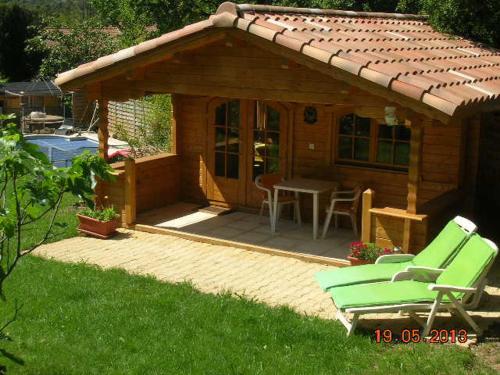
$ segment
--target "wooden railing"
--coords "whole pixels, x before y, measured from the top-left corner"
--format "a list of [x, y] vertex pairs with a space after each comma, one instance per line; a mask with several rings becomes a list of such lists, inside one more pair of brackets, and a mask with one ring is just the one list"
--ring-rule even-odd
[[390, 247], [400, 246], [404, 252], [416, 251], [425, 246], [427, 239], [427, 215], [415, 214], [409, 213], [405, 210], [391, 207], [377, 208], [373, 207], [375, 192], [369, 188], [363, 194], [362, 217], [362, 234], [361, 239], [365, 242], [376, 242], [379, 246]]
[[108, 183], [100, 183], [96, 191], [98, 195], [98, 202], [105, 206], [113, 206], [121, 214], [123, 226], [130, 226], [135, 224], [137, 213], [167, 205], [178, 201], [180, 186], [180, 164], [178, 155], [164, 153], [153, 156], [136, 159], [128, 159], [123, 162], [115, 163], [111, 166], [115, 169], [115, 181]]

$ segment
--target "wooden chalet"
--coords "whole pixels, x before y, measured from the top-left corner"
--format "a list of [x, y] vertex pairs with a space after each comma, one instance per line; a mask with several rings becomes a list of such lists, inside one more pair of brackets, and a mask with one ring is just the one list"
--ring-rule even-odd
[[[232, 4], [227, 1], [208, 19], [99, 59], [59, 75], [56, 82], [63, 90], [85, 90], [87, 96], [98, 100], [101, 109], [99, 134], [101, 155], [107, 155], [108, 122], [106, 110], [108, 101], [124, 101], [153, 93], [172, 93], [173, 109], [173, 152], [117, 165], [119, 177], [116, 184], [100, 186], [101, 199], [123, 208], [123, 219], [126, 224], [145, 229], [136, 215], [178, 202], [189, 202], [201, 205], [226, 206], [247, 211], [260, 207], [261, 196], [254, 183], [255, 175], [277, 171], [289, 179], [298, 176], [337, 181], [346, 188], [361, 183], [365, 189], [359, 216], [362, 240], [403, 247], [404, 251], [419, 251], [452, 215], [459, 213], [471, 215], [481, 200], [494, 209], [500, 205], [490, 192], [500, 187], [499, 173], [491, 177], [492, 168], [499, 169], [497, 144], [487, 144], [496, 134], [494, 111], [500, 110], [500, 53], [467, 40], [434, 31], [424, 16]], [[301, 201], [306, 222], [311, 208], [310, 198], [305, 195]], [[488, 222], [485, 209], [476, 219]], [[326, 195], [321, 201], [322, 207], [329, 200]]]

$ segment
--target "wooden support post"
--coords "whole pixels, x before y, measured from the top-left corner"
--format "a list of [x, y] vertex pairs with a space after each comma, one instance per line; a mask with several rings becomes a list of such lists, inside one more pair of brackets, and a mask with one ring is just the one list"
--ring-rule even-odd
[[124, 198], [124, 210], [125, 218], [124, 223], [128, 226], [135, 224], [136, 220], [136, 167], [135, 160], [130, 158], [125, 160], [125, 175]]
[[410, 250], [411, 238], [411, 229], [412, 223], [410, 219], [405, 219], [404, 222], [403, 240], [402, 245], [402, 251], [407, 254]]
[[363, 193], [362, 210], [362, 231], [361, 240], [364, 242], [371, 242], [372, 220], [372, 215], [370, 211], [373, 206], [373, 201], [375, 193], [372, 189], [368, 189]]
[[410, 121], [411, 133], [410, 152], [409, 165], [408, 180], [407, 213], [417, 214], [418, 192], [421, 176], [421, 161], [423, 132], [422, 121], [418, 119]]
[[109, 136], [108, 123], [108, 99], [98, 99], [99, 113], [98, 138], [99, 142], [99, 156], [107, 160], [108, 158], [108, 140]]
[[171, 153], [179, 155], [182, 151], [181, 150], [182, 143], [181, 140], [181, 131], [179, 122], [180, 104], [180, 99], [178, 94], [172, 94], [171, 97], [172, 114], [171, 121]]

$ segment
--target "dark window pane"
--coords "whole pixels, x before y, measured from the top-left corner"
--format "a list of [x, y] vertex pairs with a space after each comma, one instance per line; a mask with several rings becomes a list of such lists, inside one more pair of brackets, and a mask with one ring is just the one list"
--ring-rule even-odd
[[224, 103], [216, 108], [215, 115], [215, 124], [218, 125], [226, 125], [226, 104]]
[[239, 178], [239, 157], [238, 155], [228, 154], [227, 157], [227, 163], [228, 161], [227, 168], [227, 178], [232, 178], [236, 179]]
[[265, 173], [264, 166], [264, 158], [261, 157], [257, 155], [254, 156], [253, 165], [253, 178], [254, 180], [257, 176]]
[[396, 143], [395, 148], [395, 164], [400, 165], [407, 165], [409, 164], [409, 160], [410, 146], [408, 143]]
[[267, 134], [267, 141], [268, 149], [267, 156], [271, 157], [275, 157], [278, 158], [279, 156], [279, 148], [280, 144], [279, 139], [280, 136], [279, 133], [269, 132]]
[[393, 143], [390, 141], [379, 141], [378, 143], [377, 156], [377, 162], [391, 164], [393, 163], [392, 154]]
[[225, 154], [216, 152], [215, 155], [215, 175], [221, 177], [225, 177]]
[[343, 117], [342, 118], [340, 122], [340, 134], [350, 135], [353, 134], [354, 126], [354, 114], [350, 114]]
[[356, 118], [356, 124], [355, 128], [356, 128], [355, 134], [356, 136], [360, 136], [369, 137], [370, 135], [370, 127], [371, 121], [369, 118], [357, 117]]
[[215, 149], [218, 151], [224, 152], [226, 149], [226, 129], [221, 127], [216, 127], [215, 130]]
[[280, 129], [280, 113], [272, 108], [271, 107], [267, 107], [267, 129], [277, 131], [281, 130]]
[[240, 153], [239, 152], [239, 131], [238, 129], [230, 128], [228, 131], [228, 152]]
[[369, 139], [358, 138], [356, 139], [355, 140], [354, 159], [357, 160], [368, 161], [369, 159]]
[[265, 143], [265, 132], [263, 131], [258, 130], [254, 131], [254, 143]]
[[379, 138], [386, 139], [393, 139], [393, 127], [392, 127], [385, 125], [380, 125], [379, 128]]
[[240, 123], [240, 102], [238, 101], [230, 101], [228, 104], [228, 125], [231, 127], [239, 127]]
[[395, 128], [395, 135], [397, 140], [408, 141], [410, 141], [411, 135], [411, 129], [404, 126], [398, 126], [396, 127]]
[[340, 137], [339, 148], [339, 157], [343, 159], [352, 159], [352, 138], [348, 137]]
[[280, 169], [280, 163], [279, 159], [275, 158], [270, 158], [266, 159], [266, 173], [278, 173]]

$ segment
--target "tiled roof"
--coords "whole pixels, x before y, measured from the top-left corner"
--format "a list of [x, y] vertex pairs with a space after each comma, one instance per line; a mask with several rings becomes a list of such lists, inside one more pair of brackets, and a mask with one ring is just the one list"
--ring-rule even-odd
[[237, 5], [228, 2], [222, 4], [215, 15], [208, 19], [97, 60], [60, 75], [55, 82], [60, 85], [141, 54], [191, 34], [218, 27], [239, 29], [310, 57], [322, 64], [328, 65], [377, 84], [402, 95], [422, 102], [448, 115], [453, 115], [459, 107], [496, 100], [500, 95], [500, 53], [496, 50], [486, 48], [468, 40], [435, 31], [426, 21], [425, 16], [279, 7], [252, 5]]

